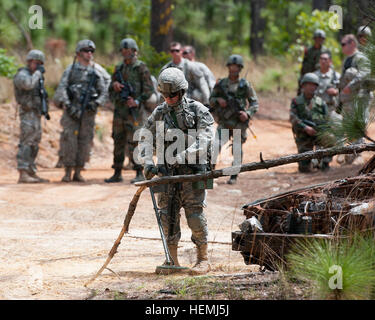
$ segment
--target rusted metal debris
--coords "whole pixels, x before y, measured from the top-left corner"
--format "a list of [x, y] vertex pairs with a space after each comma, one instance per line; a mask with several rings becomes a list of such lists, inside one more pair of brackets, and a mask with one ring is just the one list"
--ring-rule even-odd
[[292, 243], [299, 239], [309, 240], [319, 238], [332, 239], [345, 236], [348, 232], [357, 230], [361, 231], [374, 230], [375, 222], [375, 174], [369, 174], [352, 177], [296, 190], [277, 195], [267, 199], [262, 199], [242, 206], [246, 220], [240, 224], [240, 231], [232, 232], [232, 250], [241, 252], [247, 265], [252, 263], [263, 265], [270, 269], [275, 269], [276, 265], [284, 261], [284, 256]]

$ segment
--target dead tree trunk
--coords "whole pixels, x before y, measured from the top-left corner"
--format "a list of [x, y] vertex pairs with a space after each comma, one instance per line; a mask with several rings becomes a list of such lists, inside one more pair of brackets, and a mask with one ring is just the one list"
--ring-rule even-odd
[[153, 186], [163, 184], [182, 182], [192, 182], [205, 180], [239, 173], [241, 172], [252, 171], [270, 168], [297, 162], [304, 160], [319, 159], [329, 156], [333, 156], [339, 154], [351, 154], [360, 153], [366, 151], [375, 151], [375, 144], [358, 144], [354, 145], [322, 149], [315, 151], [310, 151], [298, 154], [290, 155], [270, 160], [263, 160], [261, 153], [260, 156], [261, 162], [256, 162], [244, 164], [238, 167], [232, 167], [215, 170], [205, 174], [187, 175], [180, 175], [163, 177], [135, 183], [136, 186]]
[[154, 47], [157, 52], [168, 51], [170, 42], [172, 41], [172, 35], [173, 37], [172, 28], [173, 21], [172, 16], [172, 0], [151, 0], [151, 23], [150, 25], [151, 29], [150, 38], [151, 36], [150, 43], [152, 47]]

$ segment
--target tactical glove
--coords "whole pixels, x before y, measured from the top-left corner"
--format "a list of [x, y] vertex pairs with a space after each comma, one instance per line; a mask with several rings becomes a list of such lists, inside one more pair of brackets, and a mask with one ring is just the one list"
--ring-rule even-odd
[[87, 107], [87, 109], [92, 111], [95, 112], [96, 112], [98, 107], [98, 103], [96, 101], [92, 100], [93, 101], [88, 102]]
[[144, 173], [147, 180], [151, 179], [153, 176], [158, 174], [158, 168], [153, 164], [146, 164], [144, 168]]
[[67, 108], [67, 112], [71, 118], [72, 117], [75, 120], [79, 120], [81, 117], [81, 113], [82, 115], [81, 109], [73, 105], [68, 105]]

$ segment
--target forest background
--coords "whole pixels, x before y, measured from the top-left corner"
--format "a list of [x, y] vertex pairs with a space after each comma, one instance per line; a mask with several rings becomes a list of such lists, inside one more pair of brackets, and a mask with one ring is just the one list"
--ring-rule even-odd
[[[135, 38], [140, 48], [140, 59], [146, 62], [153, 75], [157, 77], [160, 68], [169, 60], [168, 45], [172, 40], [195, 46], [198, 60], [206, 62], [218, 77], [225, 74], [225, 61], [230, 54], [235, 53], [243, 55], [248, 64], [245, 69], [246, 75], [252, 81], [256, 78], [255, 87], [258, 93], [291, 92], [295, 90], [305, 47], [312, 44], [312, 36], [315, 29], [323, 29], [327, 35], [326, 44], [332, 51], [335, 70], [340, 71], [343, 57], [339, 43], [342, 34], [354, 33], [361, 24], [366, 23], [362, 10], [369, 1], [338, 0], [334, 2], [330, 0], [304, 0], [292, 1], [270, 0], [138, 0], [65, 0], [57, 1], [41, 0], [36, 3], [30, 0], [1, 0], [0, 5], [0, 80], [3, 87], [7, 87], [4, 77], [10, 79], [24, 62], [27, 51], [33, 48], [44, 51], [49, 62], [46, 76], [48, 93], [52, 94], [58, 83], [62, 71], [72, 60], [77, 41], [87, 38], [92, 39], [98, 48], [94, 57], [112, 73], [115, 64], [121, 61], [118, 49], [120, 40], [126, 37]], [[29, 25], [34, 13], [30, 8], [36, 4], [43, 9], [42, 28], [31, 29]], [[342, 12], [342, 21], [337, 20], [337, 28], [332, 28], [333, 13], [328, 11], [332, 5], [340, 5]], [[7, 102], [12, 98], [11, 91], [3, 88], [0, 92], [0, 102]]]

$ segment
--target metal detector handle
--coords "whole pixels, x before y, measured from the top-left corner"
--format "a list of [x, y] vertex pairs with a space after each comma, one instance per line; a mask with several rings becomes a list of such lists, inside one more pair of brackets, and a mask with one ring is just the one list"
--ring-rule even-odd
[[160, 211], [157, 205], [154, 192], [153, 189], [153, 187], [149, 186], [151, 197], [153, 204], [154, 209], [156, 218], [160, 233], [163, 245], [166, 258], [167, 264], [172, 265], [174, 265], [174, 262], [172, 258], [171, 257], [167, 243], [164, 232], [162, 226], [162, 224], [160, 216]]

